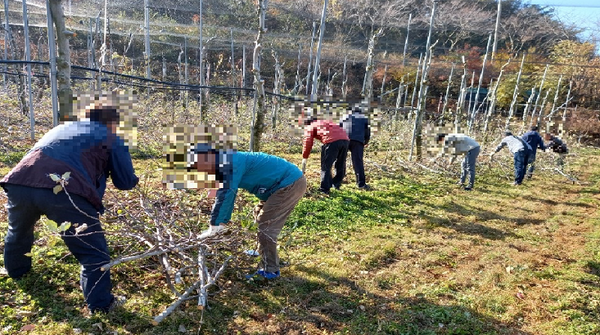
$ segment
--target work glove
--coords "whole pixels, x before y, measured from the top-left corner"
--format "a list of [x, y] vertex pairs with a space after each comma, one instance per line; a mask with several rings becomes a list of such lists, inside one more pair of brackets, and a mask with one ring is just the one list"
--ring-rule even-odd
[[217, 225], [219, 226], [214, 225], [210, 225], [208, 229], [202, 232], [198, 237], [200, 239], [204, 239], [215, 235], [219, 232], [225, 229], [226, 227], [222, 225]]
[[302, 162], [302, 172], [304, 175], [305, 171], [307, 162], [307, 159], [303, 159]]

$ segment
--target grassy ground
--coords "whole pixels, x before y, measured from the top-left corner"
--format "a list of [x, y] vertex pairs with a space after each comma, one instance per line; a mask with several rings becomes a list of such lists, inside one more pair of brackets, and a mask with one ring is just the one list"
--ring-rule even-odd
[[[245, 269], [233, 266], [224, 274], [209, 301], [209, 309], [200, 312], [193, 301], [179, 309], [158, 326], [152, 326], [149, 321], [173, 300], [154, 259], [120, 265], [113, 270], [114, 291], [129, 298], [124, 308], [106, 316], [90, 316], [85, 309], [78, 283], [79, 266], [61, 242], [51, 248], [43, 225], [39, 225], [33, 272], [18, 283], [5, 276], [0, 276], [0, 333], [65, 334], [177, 334], [187, 333], [254, 334], [600, 334], [600, 221], [597, 209], [600, 202], [600, 149], [579, 149], [569, 157], [569, 171], [578, 177], [582, 184], [573, 184], [564, 177], [547, 170], [538, 173], [522, 187], [510, 186], [509, 159], [481, 168], [475, 191], [465, 193], [455, 185], [456, 179], [391, 163], [369, 153], [367, 171], [372, 192], [357, 191], [351, 173], [342, 189], [325, 198], [316, 192], [318, 177], [318, 156], [314, 154], [309, 163], [309, 191], [292, 214], [280, 239], [281, 257], [288, 265], [282, 269], [282, 278], [272, 282], [246, 282], [242, 276]], [[243, 209], [233, 216], [236, 223], [246, 221], [253, 197], [242, 197]], [[3, 156], [3, 175], [20, 158], [14, 154]], [[136, 160], [137, 170], [150, 169], [155, 163], [148, 160]], [[3, 211], [0, 217], [0, 239], [6, 231], [6, 215]], [[287, 157], [298, 164], [299, 155]], [[204, 228], [205, 222], [199, 223], [198, 231]], [[206, 212], [210, 204], [201, 204]]]

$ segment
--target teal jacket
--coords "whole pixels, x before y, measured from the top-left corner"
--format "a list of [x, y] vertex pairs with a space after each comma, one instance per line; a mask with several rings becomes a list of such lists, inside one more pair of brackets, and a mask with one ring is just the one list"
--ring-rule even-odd
[[217, 164], [217, 179], [223, 182], [224, 186], [218, 190], [215, 203], [212, 210], [210, 224], [217, 225], [230, 221], [238, 189], [242, 188], [255, 195], [261, 200], [266, 200], [278, 190], [290, 185], [302, 177], [302, 172], [298, 167], [282, 158], [262, 153], [240, 152], [220, 152]]

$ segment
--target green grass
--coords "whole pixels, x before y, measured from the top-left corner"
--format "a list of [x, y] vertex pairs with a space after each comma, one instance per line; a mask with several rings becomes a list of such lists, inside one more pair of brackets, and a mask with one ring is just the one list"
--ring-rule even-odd
[[[586, 149], [573, 158], [569, 167], [584, 184], [572, 184], [560, 175], [541, 171], [523, 187], [514, 189], [499, 166], [482, 169], [473, 192], [464, 192], [454, 185], [455, 179], [422, 172], [402, 172], [394, 165], [367, 165], [372, 192], [358, 191], [350, 173], [341, 191], [333, 191], [328, 198], [319, 194], [315, 158], [308, 173], [309, 189], [290, 217], [280, 237], [280, 256], [288, 265], [282, 269], [282, 278], [272, 282], [247, 282], [239, 278], [247, 268], [232, 266], [227, 270], [210, 296], [208, 309], [200, 312], [192, 299], [157, 326], [151, 326], [150, 320], [174, 300], [154, 259], [120, 265], [112, 270], [115, 293], [129, 297], [125, 307], [108, 316], [89, 316], [83, 308], [84, 302], [78, 284], [79, 266], [60, 241], [54, 248], [47, 245], [47, 232], [39, 224], [33, 271], [19, 282], [0, 276], [0, 333], [18, 333], [22, 326], [33, 325], [32, 334], [116, 333], [121, 334], [181, 334], [180, 330], [204, 334], [579, 334], [600, 333], [600, 218], [598, 213], [600, 173], [600, 151]], [[243, 207], [232, 216], [248, 235], [249, 244], [255, 242], [250, 210], [256, 199], [241, 192], [238, 203]], [[199, 195], [189, 191], [179, 205], [195, 214]], [[153, 160], [137, 160], [138, 169], [154, 169], [158, 165]], [[0, 239], [6, 234], [5, 215], [0, 222]], [[180, 219], [192, 225], [198, 218], [193, 214]], [[205, 221], [200, 220], [198, 231], [204, 229]]]

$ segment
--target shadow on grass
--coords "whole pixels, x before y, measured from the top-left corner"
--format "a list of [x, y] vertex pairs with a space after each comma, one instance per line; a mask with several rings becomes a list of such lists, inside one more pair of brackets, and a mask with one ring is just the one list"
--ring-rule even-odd
[[[334, 276], [310, 267], [297, 266], [297, 270], [306, 274], [301, 277], [284, 277], [261, 288], [252, 287], [253, 293], [260, 295], [260, 289], [265, 290], [265, 295], [270, 297], [250, 310], [241, 312], [238, 317], [251, 320], [258, 329], [260, 334], [340, 333], [359, 334], [485, 334], [529, 334], [513, 326], [477, 312], [470, 308], [458, 305], [442, 305], [421, 296], [411, 297], [398, 296], [391, 290], [382, 290], [380, 294], [367, 291], [351, 278]], [[246, 323], [228, 322], [226, 333], [250, 333]]]
[[540, 202], [549, 205], [554, 206], [563, 204], [564, 205], [579, 207], [588, 208], [595, 208], [597, 207], [586, 203], [578, 202], [560, 202], [549, 199], [544, 199], [531, 196], [523, 196], [522, 198], [525, 200], [529, 201]]
[[[15, 281], [6, 277], [0, 277], [0, 287], [7, 288], [14, 292], [21, 292], [16, 294], [18, 296], [22, 295], [26, 297], [24, 302], [18, 301], [2, 306], [12, 308], [16, 313], [16, 317], [11, 324], [12, 329], [19, 329], [26, 324], [40, 325], [54, 322], [67, 324], [74, 328], [94, 330], [93, 324], [108, 318], [115, 323], [126, 325], [132, 323], [149, 322], [132, 313], [120, 308], [109, 314], [91, 315], [85, 306], [85, 302], [79, 286], [79, 272], [65, 272], [63, 268], [56, 270], [35, 267], [21, 279]], [[32, 306], [32, 313], [23, 318], [22, 311], [29, 311]]]
[[469, 219], [470, 222], [456, 222], [449, 219], [445, 216], [435, 216], [424, 214], [424, 212], [413, 213], [423, 219], [432, 227], [445, 227], [467, 235], [478, 235], [484, 238], [495, 240], [501, 240], [510, 237], [518, 237], [512, 232], [512, 228], [503, 230], [487, 226], [483, 223], [491, 221], [501, 221], [510, 222], [519, 225], [537, 225], [543, 223], [545, 220], [537, 219], [532, 219], [520, 217], [514, 217], [498, 214], [494, 212], [470, 206], [469, 207], [455, 203], [448, 203], [442, 208], [433, 208], [426, 212], [431, 213], [441, 209], [446, 213], [452, 213], [462, 217], [474, 216], [474, 219]]

